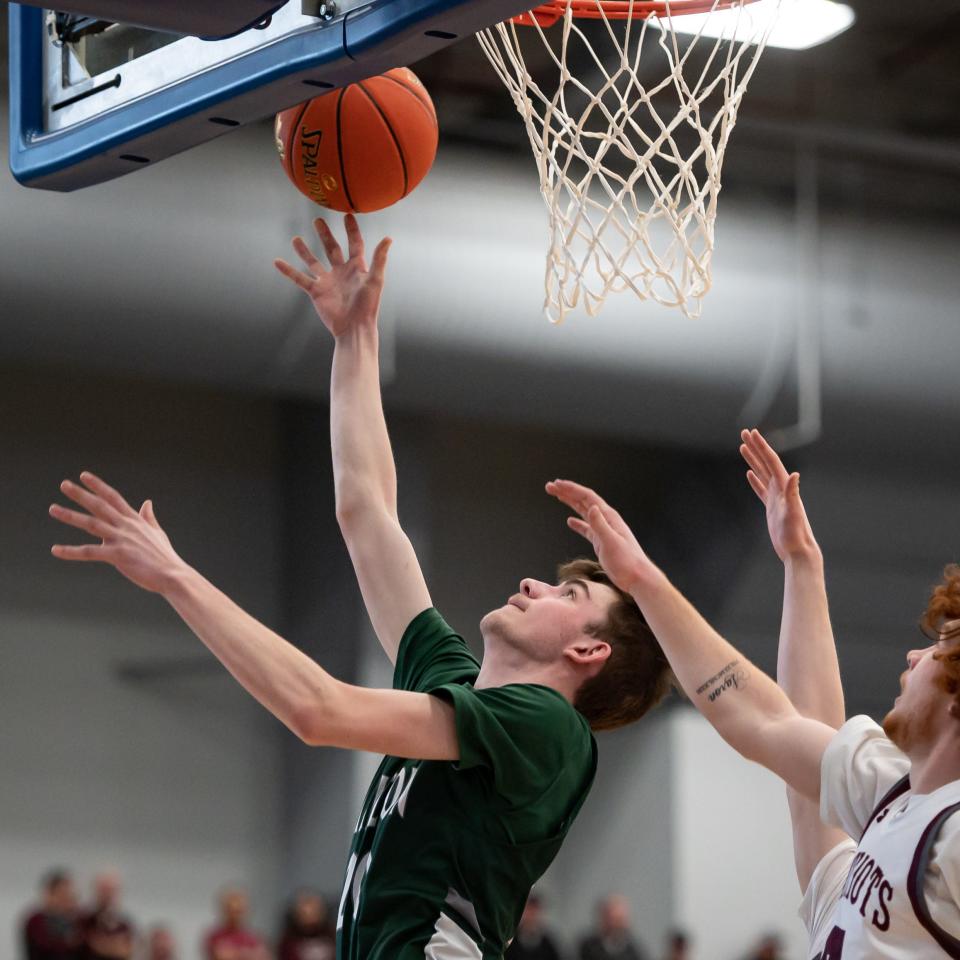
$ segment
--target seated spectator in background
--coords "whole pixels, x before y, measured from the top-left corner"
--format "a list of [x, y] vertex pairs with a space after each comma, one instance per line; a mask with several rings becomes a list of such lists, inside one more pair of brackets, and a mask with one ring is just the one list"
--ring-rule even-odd
[[665, 960], [690, 960], [691, 956], [690, 951], [690, 938], [686, 933], [680, 930], [673, 930], [668, 934], [666, 942], [666, 951], [664, 955]]
[[285, 914], [284, 927], [278, 948], [278, 960], [335, 960], [336, 950], [336, 930], [329, 917], [326, 903], [317, 893], [307, 890], [301, 890]]
[[231, 888], [222, 892], [219, 900], [220, 918], [218, 925], [207, 936], [205, 942], [205, 960], [269, 960], [270, 954], [263, 938], [247, 926], [249, 906], [247, 896], [243, 890]]
[[630, 904], [624, 896], [613, 894], [599, 902], [597, 911], [598, 929], [581, 942], [579, 956], [580, 960], [645, 960], [646, 955], [634, 939], [630, 931]]
[[545, 928], [543, 902], [537, 893], [531, 893], [527, 900], [514, 938], [504, 955], [505, 960], [560, 960], [561, 955], [554, 940]]
[[148, 934], [146, 948], [146, 960], [177, 960], [175, 943], [172, 934], [169, 929], [161, 925], [156, 925]]
[[134, 947], [134, 929], [128, 918], [123, 915], [120, 909], [121, 884], [119, 875], [113, 871], [105, 871], [95, 876], [93, 883], [93, 905], [89, 912], [84, 915], [81, 922], [84, 942], [83, 960], [131, 960]]
[[749, 955], [748, 960], [783, 960], [782, 945], [779, 936], [775, 934], [769, 933], [763, 936]]
[[28, 916], [24, 925], [24, 941], [27, 960], [80, 960], [83, 940], [72, 877], [66, 870], [58, 869], [50, 872], [43, 879], [41, 885], [42, 902], [39, 908]]

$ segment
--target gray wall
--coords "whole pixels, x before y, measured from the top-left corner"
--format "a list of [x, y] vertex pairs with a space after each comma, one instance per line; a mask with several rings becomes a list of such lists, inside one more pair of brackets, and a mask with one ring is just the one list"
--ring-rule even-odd
[[[100, 472], [138, 503], [149, 494], [180, 551], [268, 622], [277, 622], [280, 604], [276, 415], [270, 403], [49, 372], [5, 370], [0, 386], [0, 527], [3, 553], [0, 600], [3, 665], [0, 675], [0, 922], [3, 956], [14, 956], [15, 917], [31, 897], [39, 874], [57, 863], [74, 867], [84, 884], [93, 871], [114, 864], [127, 878], [129, 906], [143, 924], [163, 919], [174, 923], [187, 957], [212, 915], [214, 894], [227, 881], [249, 885], [260, 923], [271, 922], [278, 887], [280, 762], [277, 725], [227, 679], [162, 601], [127, 584], [113, 571], [98, 565], [67, 566], [48, 554], [55, 538], [75, 542], [83, 537], [60, 531], [45, 513], [61, 479], [87, 467]], [[151, 674], [137, 681], [120, 675], [132, 665]], [[185, 671], [165, 676], [154, 668], [173, 662]]]

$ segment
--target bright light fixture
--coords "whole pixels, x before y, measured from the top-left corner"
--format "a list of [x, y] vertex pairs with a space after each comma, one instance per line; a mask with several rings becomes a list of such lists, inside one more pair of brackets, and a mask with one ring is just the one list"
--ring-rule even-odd
[[770, 22], [774, 22], [768, 41], [768, 46], [799, 50], [806, 49], [827, 42], [850, 28], [856, 19], [853, 9], [846, 4], [829, 0], [778, 0], [758, 0], [743, 7], [704, 14], [693, 14], [671, 17], [672, 27], [676, 33], [695, 34], [713, 38], [744, 39], [752, 36], [761, 37], [769, 28]]

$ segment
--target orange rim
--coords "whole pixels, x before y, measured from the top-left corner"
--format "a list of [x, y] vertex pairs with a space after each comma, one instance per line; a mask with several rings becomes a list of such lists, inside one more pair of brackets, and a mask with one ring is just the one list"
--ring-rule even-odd
[[[652, 0], [599, 0], [550, 0], [527, 12], [511, 19], [513, 23], [524, 25], [536, 24], [548, 28], [564, 17], [568, 6], [575, 18], [620, 20], [629, 19], [645, 19], [655, 15], [660, 17], [712, 12], [737, 6], [741, 0]], [[745, 4], [756, 0], [742, 0]]]

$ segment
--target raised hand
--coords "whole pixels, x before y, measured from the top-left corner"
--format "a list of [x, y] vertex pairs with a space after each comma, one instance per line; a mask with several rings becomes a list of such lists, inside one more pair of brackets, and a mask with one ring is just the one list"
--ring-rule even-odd
[[171, 575], [184, 566], [155, 517], [152, 501], [146, 500], [138, 512], [113, 488], [92, 473], [84, 472], [80, 476], [82, 486], [65, 479], [60, 488], [63, 494], [84, 510], [80, 511], [54, 504], [49, 508], [50, 516], [66, 525], [78, 528], [98, 539], [99, 543], [74, 546], [56, 545], [51, 549], [54, 556], [64, 560], [108, 563], [142, 589], [160, 593], [169, 584]]
[[757, 430], [742, 430], [740, 452], [749, 467], [746, 476], [751, 487], [765, 506], [769, 534], [774, 549], [781, 561], [812, 554], [820, 553], [799, 494], [799, 474], [787, 472], [780, 458]]
[[559, 479], [546, 483], [546, 492], [576, 512], [577, 516], [567, 518], [568, 526], [590, 542], [602, 567], [613, 582], [625, 592], [632, 593], [638, 581], [656, 569], [639, 544], [631, 530], [616, 510], [611, 507], [593, 490], [571, 481]]
[[348, 258], [344, 258], [343, 250], [323, 218], [315, 219], [314, 225], [330, 266], [325, 267], [300, 236], [295, 237], [291, 244], [306, 268], [305, 273], [280, 259], [273, 261], [279, 271], [308, 294], [319, 317], [335, 338], [364, 325], [375, 325], [383, 288], [387, 255], [392, 240], [385, 238], [376, 246], [369, 270], [366, 263], [363, 238], [356, 218], [348, 213], [344, 219], [348, 243]]

